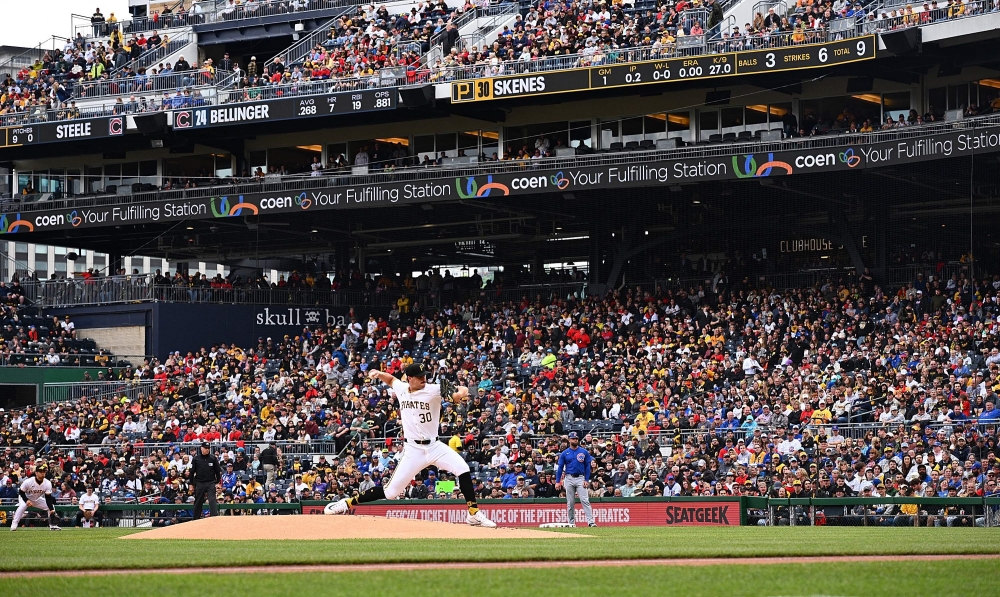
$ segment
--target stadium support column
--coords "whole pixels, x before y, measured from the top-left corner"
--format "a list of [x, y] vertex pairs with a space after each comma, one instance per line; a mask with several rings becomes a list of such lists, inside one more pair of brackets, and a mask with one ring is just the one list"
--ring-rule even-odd
[[[595, 292], [603, 293], [608, 289], [619, 286], [623, 281], [623, 272], [630, 260], [639, 256], [646, 251], [656, 247], [668, 240], [669, 236], [665, 234], [647, 236], [644, 231], [641, 211], [627, 213], [627, 223], [611, 227], [610, 234], [603, 230], [598, 236], [598, 243], [605, 243], [610, 242], [602, 252], [601, 261], [606, 269], [601, 270], [602, 276], [591, 274], [591, 280], [596, 283], [604, 282], [603, 286], [596, 288]], [[640, 282], [643, 280], [627, 280], [627, 282]]]
[[888, 277], [890, 234], [890, 227], [891, 209], [887, 201], [873, 201], [865, 205], [865, 210], [869, 217], [874, 223], [874, 238], [869, 241], [874, 243], [875, 262], [871, 269], [876, 281], [885, 287]]
[[356, 248], [356, 264], [359, 272], [362, 278], [366, 275], [366, 252], [364, 247], [360, 246]]
[[839, 241], [847, 252], [858, 276], [865, 270], [864, 260], [858, 248], [852, 229], [845, 212], [842, 206], [834, 204], [829, 207], [827, 212], [829, 221], [831, 228]]
[[110, 253], [108, 256], [108, 268], [107, 275], [116, 275], [122, 267], [123, 261], [123, 255], [116, 253]]
[[607, 261], [613, 253], [611, 232], [608, 219], [600, 216], [595, 209], [591, 215], [589, 227], [588, 274], [588, 292], [593, 295], [602, 295], [605, 290], [605, 279], [611, 265]]
[[351, 259], [352, 247], [349, 241], [338, 240], [335, 244], [334, 249], [334, 264], [333, 269], [336, 276], [344, 277], [349, 276], [351, 268]]

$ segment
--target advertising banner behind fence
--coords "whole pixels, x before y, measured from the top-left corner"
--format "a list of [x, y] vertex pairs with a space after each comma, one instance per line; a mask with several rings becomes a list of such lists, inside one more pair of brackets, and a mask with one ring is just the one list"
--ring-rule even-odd
[[[740, 501], [729, 502], [715, 501], [707, 502], [623, 501], [593, 502], [592, 506], [596, 524], [603, 526], [738, 526], [740, 522]], [[513, 527], [536, 526], [543, 524], [568, 522], [565, 502], [551, 500], [543, 503], [506, 501], [502, 503], [484, 503], [479, 505], [489, 518], [501, 526]], [[355, 514], [391, 518], [402, 518], [437, 522], [464, 523], [468, 512], [464, 503], [432, 502], [412, 503], [401, 501], [360, 505], [355, 509]], [[303, 514], [323, 514], [323, 505], [303, 505]], [[582, 507], [577, 503], [576, 519], [578, 524], [587, 524]]]

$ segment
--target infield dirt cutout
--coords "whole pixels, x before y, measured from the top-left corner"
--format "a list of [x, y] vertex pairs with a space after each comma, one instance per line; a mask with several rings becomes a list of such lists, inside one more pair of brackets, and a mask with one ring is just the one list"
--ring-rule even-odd
[[348, 539], [552, 539], [590, 537], [585, 535], [512, 528], [482, 528], [461, 524], [369, 516], [342, 516], [291, 515], [287, 516], [218, 516], [120, 537], [127, 540], [143, 539], [234, 540], [325, 540]]

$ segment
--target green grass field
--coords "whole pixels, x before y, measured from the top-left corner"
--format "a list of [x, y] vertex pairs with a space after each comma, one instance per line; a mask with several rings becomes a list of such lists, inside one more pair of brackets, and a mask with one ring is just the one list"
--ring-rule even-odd
[[223, 597], [329, 595], [345, 595], [369, 597], [412, 595], [475, 595], [479, 597], [504, 597], [527, 595], [555, 595], [576, 597], [633, 595], [644, 596], [712, 597], [843, 596], [913, 597], [992, 596], [1000, 594], [992, 562], [970, 561], [908, 563], [901, 561], [886, 563], [834, 563], [823, 565], [790, 565], [746, 566], [528, 569], [472, 570], [233, 575], [146, 575], [95, 577], [60, 577], [8, 580], [0, 579], [0, 594], [11, 596], [52, 597], [58, 595], [88, 596], [125, 595], [132, 597], [162, 597], [204, 595]]
[[637, 558], [899, 554], [1000, 554], [1000, 534], [988, 528], [936, 528], [718, 527], [605, 527], [593, 529], [567, 529], [556, 532], [580, 533], [595, 536], [576, 540], [381, 540], [275, 541], [264, 544], [258, 541], [157, 540], [138, 543], [117, 539], [133, 531], [118, 529], [66, 529], [60, 533], [24, 528], [16, 532], [0, 531], [0, 570], [43, 570], [287, 564], [326, 564], [449, 561], [500, 561]]
[[[142, 575], [0, 579], [0, 595], [109, 595], [119, 591], [132, 597], [203, 594], [214, 595], [300, 595], [304, 594], [401, 595], [475, 594], [479, 596], [533, 593], [581, 596], [644, 595], [741, 595], [752, 596], [833, 595], [843, 596], [1000, 595], [995, 569], [1000, 560], [916, 562], [907, 564], [906, 554], [1000, 554], [1000, 534], [989, 528], [787, 528], [608, 527], [560, 531], [597, 536], [578, 540], [521, 540], [235, 541], [153, 541], [137, 543], [117, 539], [130, 531], [115, 529], [67, 529], [60, 533], [31, 529], [0, 531], [0, 570], [7, 571], [204, 566], [459, 561], [483, 562], [482, 570], [398, 571], [391, 572], [210, 575]], [[682, 567], [490, 569], [489, 562], [537, 560], [828, 555], [863, 555], [894, 554], [902, 556], [895, 562]]]

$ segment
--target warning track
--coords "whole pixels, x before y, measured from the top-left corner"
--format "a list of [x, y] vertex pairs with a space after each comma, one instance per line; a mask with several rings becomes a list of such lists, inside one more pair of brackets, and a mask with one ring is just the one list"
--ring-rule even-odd
[[49, 577], [160, 574], [261, 574], [315, 572], [326, 573], [338, 573], [384, 571], [412, 571], [454, 569], [485, 569], [592, 567], [681, 566], [715, 566], [805, 564], [840, 562], [883, 562], [898, 561], [904, 556], [907, 562], [953, 560], [1000, 560], [1000, 554], [948, 555], [898, 555], [790, 557], [710, 558], [668, 558], [637, 560], [573, 560], [486, 562], [445, 562], [321, 565], [285, 565], [261, 566], [155, 568], [0, 572], [0, 579]]

